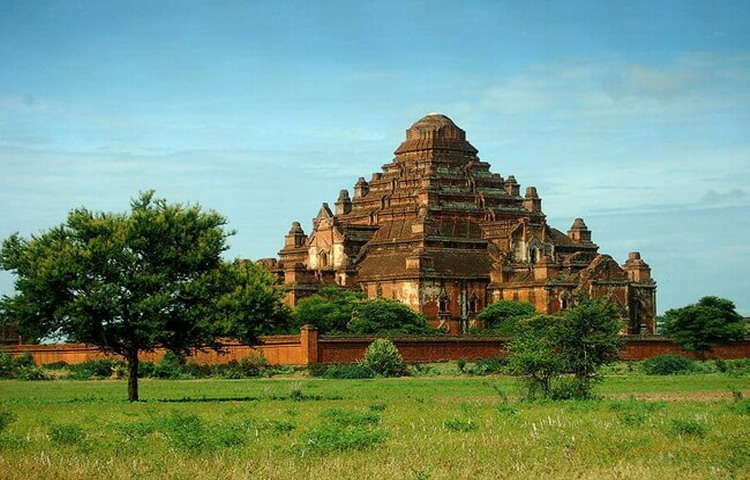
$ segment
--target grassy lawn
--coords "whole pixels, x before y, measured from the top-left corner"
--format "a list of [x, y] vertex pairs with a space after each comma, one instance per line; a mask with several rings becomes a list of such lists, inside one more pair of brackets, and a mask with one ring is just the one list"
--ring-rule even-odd
[[[306, 377], [240, 380], [141, 380], [143, 403], [128, 404], [125, 381], [0, 381], [0, 411], [10, 411], [16, 418], [0, 436], [0, 478], [111, 478], [357, 478], [451, 479], [460, 478], [750, 478], [750, 403], [732, 401], [733, 389], [750, 398], [750, 378], [711, 374], [675, 376], [611, 376], [597, 388], [603, 400], [582, 402], [518, 403], [516, 382], [510, 377], [442, 377], [362, 380], [325, 380]], [[510, 396], [506, 402], [498, 391]]]

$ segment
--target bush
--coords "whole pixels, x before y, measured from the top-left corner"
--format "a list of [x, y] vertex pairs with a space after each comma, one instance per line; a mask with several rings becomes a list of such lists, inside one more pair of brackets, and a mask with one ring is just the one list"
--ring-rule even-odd
[[4, 351], [0, 348], [0, 378], [13, 378], [15, 371], [15, 366], [12, 358]]
[[670, 432], [676, 435], [685, 435], [701, 437], [705, 437], [709, 430], [709, 426], [696, 420], [687, 419], [689, 420], [677, 419], [673, 419], [670, 428]]
[[380, 416], [373, 412], [359, 412], [338, 408], [329, 408], [321, 411], [321, 417], [329, 422], [342, 426], [355, 426], [374, 425], [380, 423]]
[[32, 355], [28, 352], [24, 353], [24, 354], [17, 356], [13, 358], [13, 362], [16, 368], [21, 368], [34, 367], [35, 363]]
[[506, 337], [515, 336], [518, 332], [518, 322], [524, 318], [528, 318], [536, 314], [534, 306], [527, 302], [509, 301], [503, 300], [491, 304], [482, 310], [477, 317], [484, 322], [485, 329], [489, 330], [494, 335]]
[[434, 334], [439, 331], [428, 325], [423, 315], [396, 301], [379, 299], [360, 302], [356, 305], [352, 313], [351, 321], [347, 324], [348, 331], [355, 334], [400, 334], [415, 335]]
[[671, 355], [660, 355], [643, 361], [641, 366], [644, 372], [649, 375], [666, 375], [685, 374], [695, 371], [695, 362], [682, 356], [669, 354]]
[[484, 358], [474, 361], [474, 365], [466, 369], [466, 372], [475, 375], [488, 375], [502, 372], [508, 364], [508, 360], [503, 357], [492, 357], [488, 358]]
[[54, 362], [42, 365], [43, 368], [49, 370], [60, 370], [65, 369], [69, 367], [68, 363], [64, 361], [57, 361], [59, 362]]
[[300, 439], [301, 442], [300, 447], [304, 450], [319, 454], [325, 454], [350, 450], [362, 450], [373, 446], [383, 442], [387, 437], [386, 432], [365, 427], [343, 427], [339, 425], [326, 423], [310, 430], [302, 435]]
[[154, 362], [148, 361], [140, 361], [139, 364], [139, 369], [138, 374], [139, 378], [146, 378], [154, 376], [155, 366]]
[[16, 378], [23, 380], [32, 381], [39, 381], [50, 380], [51, 378], [43, 369], [33, 366], [35, 367], [27, 367], [22, 369], [17, 372]]
[[479, 426], [472, 420], [466, 420], [455, 418], [444, 421], [444, 426], [447, 430], [467, 432], [477, 430]]
[[244, 377], [256, 377], [266, 375], [268, 368], [267, 360], [263, 357], [258, 355], [251, 355], [241, 359], [239, 363], [239, 367]]
[[78, 424], [74, 424], [55, 424], [50, 427], [49, 436], [50, 440], [56, 443], [69, 445], [77, 443], [84, 438], [84, 433], [82, 428]]
[[8, 410], [0, 410], [0, 434], [12, 423], [17, 419], [14, 413]]
[[173, 351], [167, 351], [160, 361], [156, 364], [153, 372], [153, 376], [159, 378], [174, 379], [183, 376], [182, 365], [181, 359]]
[[365, 354], [364, 365], [373, 371], [375, 374], [387, 377], [394, 377], [401, 376], [406, 374], [406, 368], [402, 357], [394, 343], [387, 339], [376, 339], [369, 346]]
[[375, 372], [362, 362], [351, 364], [317, 365], [310, 368], [310, 373], [312, 376], [333, 379], [359, 379], [372, 378], [375, 376]]
[[84, 380], [94, 378], [109, 378], [113, 373], [116, 366], [125, 364], [117, 360], [109, 359], [99, 359], [97, 360], [91, 360], [77, 364], [70, 365], [69, 368], [70, 373], [68, 374], [67, 378], [71, 379]]

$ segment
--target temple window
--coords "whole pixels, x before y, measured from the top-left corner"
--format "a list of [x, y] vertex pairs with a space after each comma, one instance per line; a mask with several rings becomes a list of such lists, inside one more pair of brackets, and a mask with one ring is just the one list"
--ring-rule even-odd
[[443, 290], [440, 295], [438, 299], [438, 307], [439, 313], [448, 313], [448, 298], [447, 293]]
[[470, 312], [474, 313], [478, 313], [479, 309], [479, 305], [480, 301], [476, 293], [473, 293], [470, 299], [469, 304], [470, 308]]

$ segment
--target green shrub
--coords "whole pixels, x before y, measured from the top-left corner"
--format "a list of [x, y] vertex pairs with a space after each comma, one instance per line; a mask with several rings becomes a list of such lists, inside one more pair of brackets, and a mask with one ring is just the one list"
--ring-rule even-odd
[[361, 450], [372, 447], [385, 441], [387, 437], [387, 433], [383, 431], [360, 426], [350, 427], [344, 427], [337, 424], [325, 423], [321, 425], [313, 428], [306, 432], [301, 436], [299, 445], [302, 450], [318, 454], [326, 454], [351, 450]]
[[342, 426], [355, 426], [374, 425], [380, 423], [380, 416], [372, 412], [360, 412], [338, 408], [329, 408], [321, 411], [321, 416], [325, 421]]
[[115, 367], [119, 365], [124, 365], [121, 361], [110, 359], [99, 359], [95, 360], [89, 360], [81, 363], [70, 365], [69, 368], [70, 373], [68, 374], [67, 378], [71, 379], [84, 380], [94, 378], [108, 378], [113, 375]]
[[16, 368], [21, 368], [34, 367], [35, 363], [32, 354], [27, 352], [13, 358], [13, 362]]
[[34, 367], [26, 367], [18, 371], [16, 378], [23, 380], [32, 381], [39, 381], [50, 380], [51, 377], [45, 373], [45, 371], [41, 368], [33, 366]]
[[669, 354], [671, 355], [661, 355], [653, 357], [642, 362], [642, 368], [644, 372], [649, 375], [666, 375], [685, 374], [695, 371], [695, 362], [682, 356]]
[[4, 350], [0, 349], [0, 378], [13, 378], [15, 371], [15, 366], [13, 360]]
[[705, 437], [709, 431], [709, 426], [702, 422], [690, 419], [675, 419], [671, 421], [670, 432], [676, 435], [683, 435], [701, 437]]
[[348, 331], [355, 334], [395, 334], [422, 335], [440, 333], [437, 329], [430, 327], [427, 323], [424, 316], [414, 311], [405, 305], [393, 300], [376, 299], [360, 302], [353, 308], [351, 319], [347, 325]]
[[386, 339], [376, 339], [369, 346], [365, 354], [364, 365], [371, 369], [375, 374], [387, 377], [392, 377], [401, 376], [406, 374], [406, 368], [402, 357], [394, 343]]
[[268, 362], [264, 357], [257, 355], [251, 355], [241, 359], [239, 363], [239, 367], [244, 377], [257, 377], [266, 375], [268, 368]]
[[464, 369], [465, 369], [467, 363], [466, 359], [460, 358], [462, 359], [458, 359], [456, 363], [457, 368], [460, 373], [464, 373]]
[[325, 286], [317, 294], [301, 299], [297, 304], [293, 315], [297, 328], [305, 324], [316, 325], [320, 334], [329, 334], [346, 331], [348, 322], [352, 319], [352, 312], [355, 307], [364, 297], [364, 293], [358, 290], [342, 288], [337, 286]]
[[646, 412], [637, 410], [625, 410], [617, 413], [617, 417], [620, 422], [624, 425], [629, 426], [639, 426], [644, 424], [646, 420], [647, 416]]
[[311, 376], [333, 379], [359, 379], [372, 378], [375, 376], [375, 372], [362, 362], [350, 364], [314, 365], [309, 371]]
[[478, 429], [477, 423], [472, 420], [466, 420], [457, 418], [453, 418], [445, 421], [444, 426], [447, 430], [456, 431], [468, 432], [469, 431], [474, 431]]
[[517, 409], [515, 405], [506, 401], [501, 401], [503, 402], [498, 403], [495, 408], [498, 414], [509, 416], [513, 416], [517, 414]]
[[139, 364], [139, 369], [138, 374], [139, 378], [146, 378], [154, 376], [155, 366], [154, 362], [148, 361], [140, 361]]
[[64, 361], [57, 361], [59, 362], [54, 362], [42, 365], [43, 368], [49, 370], [60, 370], [68, 368], [68, 363]]
[[734, 401], [730, 406], [731, 410], [738, 414], [742, 415], [746, 415], [750, 416], [750, 399], [745, 399], [739, 398]]
[[503, 372], [508, 364], [508, 360], [503, 357], [491, 357], [489, 358], [484, 358], [476, 360], [473, 365], [466, 369], [467, 373], [481, 376]]
[[159, 378], [172, 379], [179, 378], [184, 375], [182, 368], [181, 358], [171, 351], [167, 351], [159, 362], [157, 362], [154, 369], [153, 376]]
[[0, 434], [12, 423], [17, 419], [14, 413], [8, 410], [2, 409], [0, 412]]
[[80, 425], [72, 423], [67, 424], [54, 424], [50, 426], [49, 435], [50, 440], [56, 443], [70, 445], [80, 442], [85, 436], [84, 432]]
[[515, 336], [518, 332], [518, 323], [521, 319], [528, 318], [536, 314], [534, 306], [527, 302], [509, 301], [504, 300], [490, 304], [479, 313], [478, 318], [484, 322], [484, 327], [494, 335], [505, 337]]
[[725, 368], [726, 368], [723, 372], [731, 376], [750, 376], [750, 358], [746, 358], [742, 359], [724, 360]]

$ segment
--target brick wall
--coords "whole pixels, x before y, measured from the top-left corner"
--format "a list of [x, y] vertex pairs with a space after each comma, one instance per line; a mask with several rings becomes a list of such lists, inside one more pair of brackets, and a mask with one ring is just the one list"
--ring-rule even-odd
[[[235, 342], [226, 342], [221, 352], [210, 350], [193, 352], [189, 359], [199, 363], [215, 364], [238, 360], [250, 355], [263, 355], [270, 364], [303, 366], [318, 363], [350, 363], [363, 359], [366, 348], [375, 337], [319, 337], [314, 327], [304, 326], [298, 335], [262, 336], [258, 346], [250, 346]], [[507, 339], [484, 337], [443, 337], [399, 338], [392, 339], [407, 362], [432, 362], [452, 360], [484, 358], [504, 355]], [[63, 361], [70, 364], [111, 356], [103, 353], [93, 346], [81, 344], [62, 344], [58, 345], [17, 345], [4, 347], [6, 352], [13, 356], [31, 352], [37, 365]], [[686, 352], [668, 338], [655, 336], [651, 337], [628, 336], [619, 357], [627, 361], [640, 360], [663, 354], [678, 354], [695, 358], [695, 354]], [[750, 358], [750, 339], [715, 348], [706, 358]], [[157, 361], [164, 355], [163, 349], [144, 353], [140, 356], [142, 360]]]

